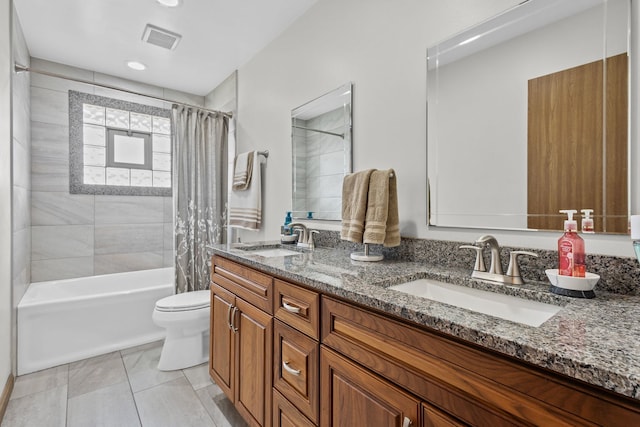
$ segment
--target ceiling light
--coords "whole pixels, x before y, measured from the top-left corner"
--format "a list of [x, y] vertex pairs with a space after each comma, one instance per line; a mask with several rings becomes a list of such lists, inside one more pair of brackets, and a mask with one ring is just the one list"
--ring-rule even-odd
[[146, 66], [143, 64], [137, 61], [128, 61], [127, 64], [128, 67], [132, 69], [137, 71], [141, 71], [146, 69]]
[[156, 0], [157, 2], [163, 6], [168, 7], [175, 7], [179, 6], [182, 2], [182, 0]]

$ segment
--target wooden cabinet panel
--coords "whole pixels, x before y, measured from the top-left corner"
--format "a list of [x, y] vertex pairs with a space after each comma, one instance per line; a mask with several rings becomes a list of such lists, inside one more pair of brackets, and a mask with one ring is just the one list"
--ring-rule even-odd
[[281, 395], [275, 388], [273, 391], [273, 427], [315, 427], [315, 424], [306, 418], [297, 408]]
[[349, 427], [356, 426], [397, 427], [405, 425], [418, 425], [420, 409], [420, 403], [417, 399], [390, 383], [378, 377], [323, 346], [321, 350], [321, 398], [322, 406], [320, 423], [321, 427]]
[[235, 375], [237, 380], [235, 397], [236, 407], [244, 418], [256, 425], [263, 426], [269, 426], [271, 422], [272, 359], [273, 349], [273, 317], [241, 299], [237, 298], [236, 303], [238, 309], [236, 313], [237, 317], [231, 320], [238, 330], [236, 334], [236, 364]]
[[319, 322], [320, 298], [319, 293], [276, 279], [274, 281], [274, 293], [275, 297], [274, 306], [275, 311], [274, 316], [300, 331], [317, 340], [319, 339]]
[[233, 402], [235, 389], [234, 384], [235, 353], [233, 343], [233, 332], [230, 326], [230, 322], [232, 310], [235, 304], [235, 296], [224, 289], [214, 284], [211, 284], [211, 299], [210, 312], [211, 320], [209, 369], [210, 375], [227, 396]]
[[465, 427], [466, 425], [434, 407], [423, 402], [422, 407], [422, 427]]
[[212, 279], [215, 283], [224, 288], [253, 305], [270, 314], [273, 314], [273, 279], [267, 275], [240, 264], [218, 256], [213, 256], [213, 272]]
[[318, 423], [319, 397], [319, 343], [280, 321], [276, 320], [274, 324], [274, 386], [307, 417], [314, 422]]

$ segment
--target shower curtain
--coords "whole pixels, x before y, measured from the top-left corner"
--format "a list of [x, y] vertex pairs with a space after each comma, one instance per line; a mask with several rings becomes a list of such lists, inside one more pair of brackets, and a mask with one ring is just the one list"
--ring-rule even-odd
[[173, 195], [175, 222], [175, 243], [176, 257], [175, 268], [177, 293], [208, 289], [210, 277], [210, 256], [206, 247], [209, 243], [220, 243], [225, 239], [226, 219], [226, 158], [229, 118], [224, 114], [177, 105], [172, 106], [173, 145]]

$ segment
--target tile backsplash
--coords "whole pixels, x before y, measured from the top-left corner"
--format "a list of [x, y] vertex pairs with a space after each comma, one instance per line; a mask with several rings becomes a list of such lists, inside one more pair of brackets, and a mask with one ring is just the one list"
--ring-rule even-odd
[[[384, 248], [378, 245], [371, 245], [372, 251], [384, 253], [386, 260], [399, 260], [421, 262], [428, 264], [443, 266], [459, 270], [468, 270], [470, 275], [475, 262], [475, 255], [474, 251], [458, 248], [465, 242], [460, 242], [407, 238], [403, 238], [400, 246], [393, 248]], [[601, 279], [596, 286], [595, 291], [603, 291], [620, 294], [640, 296], [640, 264], [635, 258], [598, 255], [587, 255], [586, 263], [588, 271], [600, 275]], [[521, 273], [525, 281], [548, 282], [544, 269], [557, 268], [557, 251], [509, 247], [501, 247], [501, 256], [503, 268], [507, 269], [509, 253], [513, 250], [526, 250], [538, 254], [538, 258], [523, 256], [519, 258]], [[323, 247], [333, 247], [351, 251], [362, 251], [363, 245], [340, 240], [340, 232], [323, 230], [315, 238], [316, 246]], [[485, 250], [485, 264], [489, 265], [489, 251]]]

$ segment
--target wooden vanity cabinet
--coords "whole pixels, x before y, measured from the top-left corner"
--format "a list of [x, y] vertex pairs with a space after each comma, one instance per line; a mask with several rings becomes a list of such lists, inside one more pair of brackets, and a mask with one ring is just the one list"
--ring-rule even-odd
[[319, 394], [320, 390], [319, 373], [319, 323], [320, 297], [319, 293], [280, 280], [274, 279], [274, 309], [276, 319], [274, 325], [274, 357], [273, 374], [274, 394], [278, 393], [291, 404], [285, 405], [274, 400], [274, 427], [284, 419], [298, 419], [306, 417], [311, 425], [317, 425], [319, 420]]
[[[214, 256], [211, 289], [211, 326], [209, 371], [211, 376], [233, 403], [246, 422], [251, 426], [270, 427], [272, 420], [272, 390], [273, 326], [272, 303], [265, 301], [264, 295], [271, 297], [273, 278], [223, 258]], [[244, 298], [251, 299], [261, 307], [247, 301]], [[263, 309], [271, 310], [270, 314]]]

